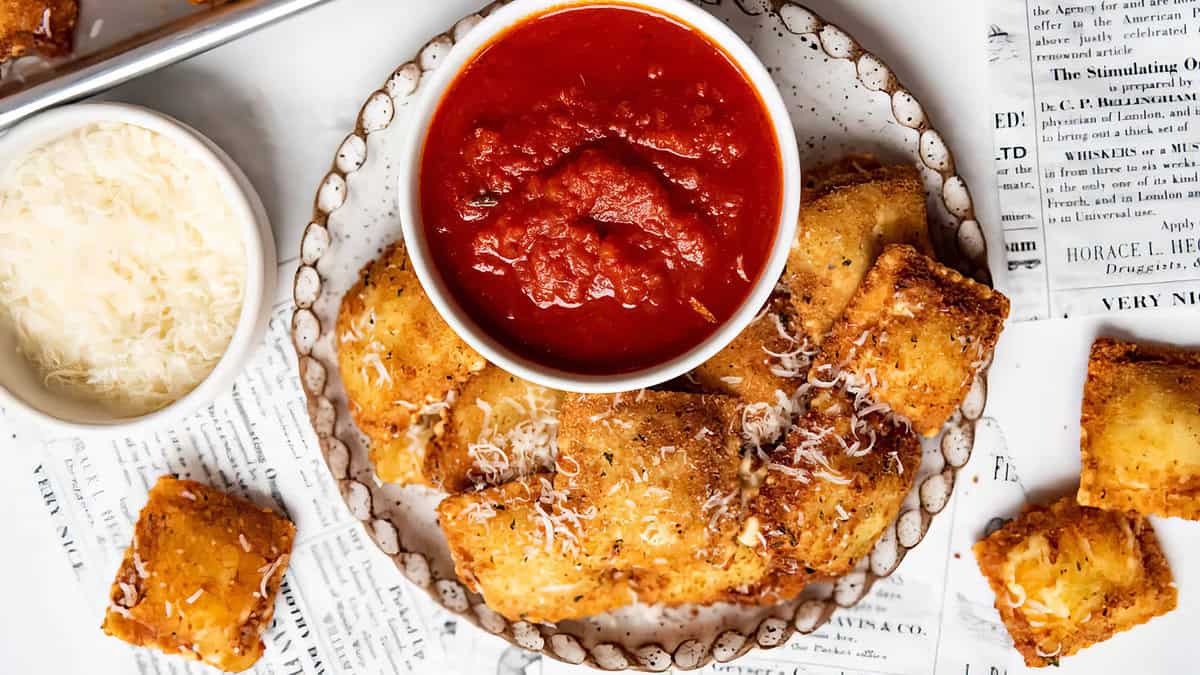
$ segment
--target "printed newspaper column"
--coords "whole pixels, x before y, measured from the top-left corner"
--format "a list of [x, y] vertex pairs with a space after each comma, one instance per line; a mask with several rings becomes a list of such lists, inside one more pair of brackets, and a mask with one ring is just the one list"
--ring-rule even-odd
[[[278, 595], [274, 620], [263, 637], [267, 652], [251, 672], [317, 675], [321, 673], [421, 673], [442, 666], [441, 642], [431, 639], [416, 604], [419, 590], [411, 586], [344, 507], [336, 482], [326, 468], [308, 418], [288, 330], [291, 302], [275, 306], [266, 340], [230, 391], [202, 410], [175, 423], [128, 436], [100, 433], [77, 437], [47, 436], [47, 430], [31, 428], [22, 437], [23, 446], [40, 450], [41, 459], [31, 477], [67, 557], [99, 625], [108, 601], [109, 589], [151, 485], [164, 474], [193, 479], [284, 513], [298, 525], [290, 565]], [[139, 673], [212, 673], [208, 666], [148, 650], [130, 648], [130, 661]]]
[[990, 4], [989, 58], [993, 80], [996, 173], [1015, 318], [1026, 319], [1200, 305], [1200, 10], [1200, 0], [1103, 0], [1054, 3], [1037, 0], [993, 0]]

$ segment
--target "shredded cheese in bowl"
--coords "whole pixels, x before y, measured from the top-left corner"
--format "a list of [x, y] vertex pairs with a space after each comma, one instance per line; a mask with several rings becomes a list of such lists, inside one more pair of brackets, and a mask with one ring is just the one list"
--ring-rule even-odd
[[19, 351], [36, 367], [48, 388], [84, 400], [99, 403], [116, 416], [131, 417], [158, 410], [187, 394], [209, 375], [228, 346], [238, 325], [248, 268], [243, 229], [216, 177], [202, 161], [160, 134], [132, 124], [105, 122], [81, 127], [8, 164], [0, 179], [0, 319], [16, 336]]

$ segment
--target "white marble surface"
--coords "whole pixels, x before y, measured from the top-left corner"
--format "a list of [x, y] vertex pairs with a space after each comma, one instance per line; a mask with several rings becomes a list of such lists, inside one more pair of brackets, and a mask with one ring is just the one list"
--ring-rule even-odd
[[[146, 105], [174, 116], [206, 133], [239, 162], [259, 190], [274, 222], [280, 260], [295, 256], [317, 183], [328, 168], [337, 145], [353, 125], [361, 101], [429, 38], [481, 4], [479, 0], [334, 0], [316, 10], [124, 86], [106, 97]], [[897, 3], [886, 0], [810, 0], [809, 6], [840, 25], [885, 61], [920, 100], [956, 155], [960, 171], [972, 189], [981, 221], [989, 225], [997, 224], [991, 167], [992, 141], [986, 98], [984, 2], [947, 0]], [[120, 646], [99, 632], [100, 610], [84, 605], [47, 522], [32, 483], [33, 457], [0, 456], [0, 566], [5, 609], [0, 620], [0, 673], [123, 673]]]

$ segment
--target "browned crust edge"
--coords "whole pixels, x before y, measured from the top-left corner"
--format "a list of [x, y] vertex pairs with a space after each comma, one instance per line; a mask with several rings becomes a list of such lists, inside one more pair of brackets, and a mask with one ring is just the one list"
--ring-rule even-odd
[[1155, 611], [1148, 616], [1127, 618], [1124, 625], [1118, 625], [1111, 611], [1084, 624], [1075, 625], [1071, 641], [1062, 643], [1060, 653], [1053, 656], [1038, 655], [1038, 631], [1014, 608], [1001, 600], [1009, 595], [1001, 577], [1001, 570], [1011, 549], [1033, 535], [1078, 525], [1088, 510], [1109, 513], [1079, 505], [1068, 495], [1049, 506], [1027, 505], [1020, 516], [975, 544], [972, 548], [981, 572], [996, 596], [995, 606], [1018, 651], [1029, 668], [1056, 665], [1061, 657], [1070, 655], [1174, 609], [1177, 602], [1177, 593], [1170, 568], [1151, 524], [1139, 515], [1111, 513], [1114, 517], [1127, 519], [1142, 551], [1142, 565], [1147, 574], [1144, 583], [1113, 596], [1106, 597], [1106, 609], [1124, 609], [1132, 606], [1138, 597], [1147, 596], [1157, 599]]
[[1123, 366], [1151, 365], [1192, 370], [1200, 377], [1200, 351], [1137, 343], [1109, 337], [1098, 337], [1091, 346], [1082, 403], [1080, 437], [1081, 477], [1077, 500], [1081, 505], [1115, 510], [1134, 511], [1150, 515], [1200, 520], [1200, 495], [1175, 491], [1168, 487], [1139, 488], [1100, 484], [1101, 469], [1099, 460], [1092, 452], [1092, 435], [1089, 430], [1096, 430], [1104, 424], [1109, 403], [1118, 395], [1114, 388], [1115, 370]]

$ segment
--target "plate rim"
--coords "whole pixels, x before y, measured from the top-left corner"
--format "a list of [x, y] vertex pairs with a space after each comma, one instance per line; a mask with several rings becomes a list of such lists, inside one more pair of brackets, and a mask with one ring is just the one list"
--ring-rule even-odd
[[[290, 330], [309, 415], [326, 464], [350, 510], [376, 545], [395, 562], [400, 572], [445, 609], [516, 646], [570, 664], [585, 664], [602, 670], [659, 672], [671, 668], [690, 671], [715, 662], [726, 663], [757, 649], [767, 650], [785, 645], [795, 634], [808, 635], [820, 628], [836, 609], [855, 606], [878, 580], [894, 572], [908, 551], [921, 542], [932, 521], [952, 497], [956, 475], [972, 455], [976, 425], [986, 405], [988, 360], [976, 375], [966, 399], [944, 426], [938, 444], [945, 466], [914, 486], [920, 506], [902, 510], [883, 536], [888, 546], [876, 568], [878, 544], [856, 569], [834, 581], [830, 597], [782, 602], [776, 608], [788, 607], [789, 618], [766, 614], [752, 630], [726, 629], [709, 642], [686, 638], [670, 650], [655, 641], [634, 646], [602, 641], [588, 648], [576, 634], [555, 627], [505, 619], [480, 600], [472, 605], [471, 595], [457, 578], [435, 578], [425, 554], [403, 549], [397, 527], [387, 519], [374, 516], [370, 488], [350, 476], [349, 448], [334, 432], [338, 413], [325, 394], [327, 367], [311, 353], [323, 334], [321, 322], [311, 307], [320, 299], [323, 283], [317, 266], [332, 240], [327, 220], [346, 200], [349, 188], [346, 178], [367, 162], [366, 137], [391, 125], [397, 104], [416, 94], [422, 74], [438, 66], [440, 56], [483, 17], [506, 2], [499, 0], [456, 22], [449, 30], [434, 36], [366, 98], [357, 115], [354, 130], [342, 141], [314, 196], [312, 217], [301, 238], [299, 266], [293, 279], [293, 311]], [[731, 3], [746, 15], [770, 14], [793, 39], [809, 40], [832, 61], [847, 61], [855, 65], [855, 78], [868, 90], [889, 95], [892, 121], [918, 133], [916, 150], [925, 168], [941, 176], [940, 200], [953, 222], [941, 226], [950, 242], [934, 237], [939, 259], [990, 286], [986, 239], [976, 218], [969, 188], [955, 169], [954, 157], [916, 99], [881, 59], [862, 47], [846, 32], [795, 0], [771, 0], [762, 12], [748, 8], [743, 0], [692, 0], [704, 6]]]

